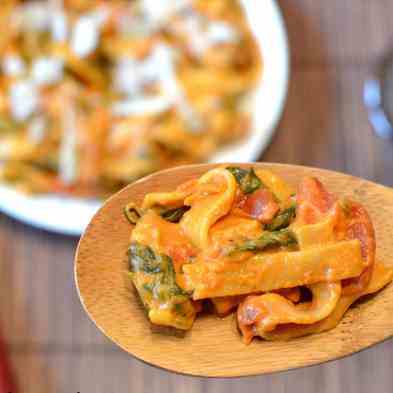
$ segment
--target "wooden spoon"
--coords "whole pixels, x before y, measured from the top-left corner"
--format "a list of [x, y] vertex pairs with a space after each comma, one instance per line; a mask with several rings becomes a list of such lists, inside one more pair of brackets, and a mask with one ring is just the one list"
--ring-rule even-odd
[[[197, 319], [192, 330], [180, 336], [151, 326], [135, 294], [126, 283], [125, 274], [127, 270], [126, 253], [132, 228], [123, 215], [123, 208], [130, 200], [140, 203], [146, 193], [157, 191], [169, 191], [185, 181], [196, 178], [217, 165], [207, 164], [180, 167], [153, 174], [128, 186], [108, 200], [93, 218], [81, 239], [76, 254], [75, 270], [77, 286], [82, 303], [91, 318], [102, 332], [127, 352], [150, 364], [179, 373], [210, 377], [233, 377], [261, 374], [316, 364], [348, 355], [373, 345], [393, 335], [393, 284], [374, 296], [349, 310], [338, 327], [331, 331], [286, 342], [269, 342], [256, 339], [248, 346], [244, 345], [235, 327], [233, 315], [221, 320], [213, 315], [205, 315]], [[373, 220], [377, 237], [377, 258], [388, 265], [393, 265], [393, 190], [365, 180], [340, 173], [320, 169], [290, 165], [257, 163], [240, 165], [270, 169], [295, 186], [304, 175], [317, 176], [332, 192], [358, 200], [366, 206]]]

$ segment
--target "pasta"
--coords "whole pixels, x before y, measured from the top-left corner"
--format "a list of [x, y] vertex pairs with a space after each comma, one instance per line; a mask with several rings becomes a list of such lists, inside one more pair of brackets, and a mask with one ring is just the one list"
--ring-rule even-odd
[[130, 276], [152, 323], [189, 330], [199, 312], [203, 311], [201, 304], [210, 302], [219, 317], [235, 311], [238, 326], [245, 343], [250, 343], [255, 336], [268, 340], [285, 340], [334, 328], [340, 321], [349, 307], [360, 297], [378, 291], [392, 280], [393, 271], [380, 262], [375, 263], [375, 237], [372, 224], [366, 210], [357, 202], [340, 198], [328, 192], [319, 180], [309, 177], [303, 178], [296, 190], [270, 171], [220, 166], [200, 177], [182, 184], [175, 191], [147, 194], [140, 208], [131, 202], [125, 209], [126, 216], [135, 227], [132, 231], [129, 252]]
[[[233, 261], [231, 256], [213, 261], [199, 260], [183, 267], [187, 290], [193, 291], [193, 299], [199, 299], [221, 296], [250, 293], [261, 291], [270, 291], [282, 288], [289, 288], [317, 283], [321, 281], [339, 280], [357, 276], [364, 270], [364, 263], [361, 257], [359, 242], [353, 241], [336, 243], [322, 248], [315, 248], [305, 251], [288, 251], [259, 253], [243, 261]], [[342, 263], [343, 257], [348, 261], [348, 265]], [[280, 271], [286, 274], [277, 275]]]
[[206, 160], [220, 147], [245, 137], [250, 127], [250, 114], [244, 109], [259, 78], [262, 66], [259, 50], [238, 0], [112, 0], [66, 0], [62, 2], [5, 0], [0, 10], [0, 24], [7, 27], [0, 35], [0, 179], [26, 192], [70, 194], [87, 197], [105, 197], [140, 177], [162, 168]]
[[329, 330], [337, 326], [347, 310], [355, 301], [361, 297], [378, 291], [389, 283], [393, 277], [393, 273], [392, 269], [388, 269], [381, 263], [377, 263], [373, 271], [372, 278], [368, 286], [365, 290], [352, 295], [344, 295], [340, 297], [333, 312], [327, 317], [315, 323], [306, 325], [296, 324], [283, 325], [270, 332], [260, 332], [262, 337], [267, 340], [286, 340], [311, 334], [318, 333]]

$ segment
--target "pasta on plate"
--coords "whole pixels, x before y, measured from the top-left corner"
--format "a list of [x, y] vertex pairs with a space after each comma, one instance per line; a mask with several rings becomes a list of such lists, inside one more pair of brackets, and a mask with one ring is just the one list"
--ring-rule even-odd
[[358, 202], [329, 193], [318, 179], [309, 177], [300, 180], [298, 187], [294, 189], [282, 179], [270, 171], [221, 166], [209, 171], [200, 177], [182, 184], [172, 192], [147, 193], [140, 207], [131, 202], [125, 208], [125, 215], [134, 226], [128, 253], [131, 279], [152, 323], [186, 330], [191, 328], [196, 317], [206, 303], [210, 301], [219, 317], [235, 311], [239, 330], [246, 344], [257, 336], [267, 340], [283, 340], [333, 329], [340, 321], [347, 309], [360, 297], [378, 291], [392, 280], [393, 271], [375, 259], [376, 242], [373, 225], [365, 208]]
[[176, 165], [205, 160], [220, 147], [246, 137], [250, 123], [250, 115], [245, 108], [261, 72], [260, 53], [240, 3], [236, 0], [94, 0], [35, 1], [4, 0], [0, 10], [0, 166], [2, 180], [26, 192], [70, 194], [80, 196], [106, 196], [118, 190], [130, 182], [156, 170]]

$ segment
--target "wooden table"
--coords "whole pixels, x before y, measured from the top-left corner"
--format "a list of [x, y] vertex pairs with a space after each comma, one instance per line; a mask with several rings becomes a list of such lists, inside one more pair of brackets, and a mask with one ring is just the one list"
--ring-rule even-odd
[[[1, 216], [0, 221], [0, 280], [1, 286], [0, 309], [0, 324], [10, 349], [12, 362], [20, 387], [20, 393], [119, 393], [126, 392], [195, 393], [267, 392], [364, 393], [393, 392], [393, 340], [389, 340], [368, 350], [345, 359], [310, 368], [266, 376], [233, 380], [201, 379], [175, 375], [151, 367], [131, 358], [109, 342], [86, 317], [78, 300], [73, 281], [73, 257], [76, 240], [38, 231]], [[318, 166], [347, 172], [393, 186], [393, 146], [374, 137], [368, 124], [366, 112], [362, 104], [362, 91], [363, 83], [377, 57], [393, 45], [393, 2], [389, 0], [280, 0], [289, 30], [292, 54], [292, 76], [287, 106], [277, 134], [262, 158], [264, 160]]]

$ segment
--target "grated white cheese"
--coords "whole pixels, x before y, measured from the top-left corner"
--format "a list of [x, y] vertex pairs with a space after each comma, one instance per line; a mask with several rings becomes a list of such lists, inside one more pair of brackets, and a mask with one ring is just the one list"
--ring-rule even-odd
[[150, 19], [157, 22], [167, 18], [167, 17], [171, 10], [170, 2], [169, 1], [161, 0], [145, 0], [141, 2], [141, 7], [142, 9], [144, 14]]
[[96, 10], [96, 11], [81, 17], [76, 23], [71, 35], [71, 47], [75, 54], [81, 57], [86, 57], [94, 51], [98, 45], [100, 36], [100, 29], [107, 19], [108, 15], [108, 10], [105, 8], [101, 8]]
[[34, 82], [38, 85], [49, 85], [57, 83], [63, 79], [64, 71], [64, 64], [63, 60], [55, 57], [39, 57], [35, 59], [32, 65], [32, 77]]
[[143, 80], [141, 79], [139, 69], [140, 67], [137, 61], [131, 58], [122, 58], [117, 64], [114, 69], [113, 74], [113, 85], [114, 89], [121, 93], [129, 95], [134, 95], [141, 91], [142, 85]]
[[206, 18], [202, 17], [201, 15], [195, 14], [191, 14], [183, 20], [183, 28], [188, 37], [191, 51], [195, 54], [199, 56], [204, 52], [206, 48], [205, 31], [205, 26], [207, 22]]
[[155, 47], [153, 52], [151, 56], [151, 62], [152, 66], [154, 65], [160, 82], [162, 85], [166, 94], [176, 102], [182, 94], [182, 89], [180, 85], [177, 80], [175, 67], [174, 60], [174, 53], [172, 49], [166, 45], [160, 44]]
[[43, 115], [35, 117], [29, 124], [28, 127], [28, 137], [31, 143], [35, 144], [39, 144], [43, 139], [45, 135], [46, 127], [46, 121]]
[[13, 116], [15, 120], [20, 121], [24, 121], [29, 117], [38, 109], [39, 105], [39, 93], [37, 88], [33, 81], [29, 80], [23, 80], [17, 82], [11, 86], [9, 96], [10, 109]]
[[63, 11], [54, 11], [52, 15], [51, 22], [51, 33], [54, 40], [58, 42], [64, 42], [67, 40], [69, 31], [68, 22], [67, 17]]
[[4, 74], [8, 76], [14, 77], [22, 75], [24, 73], [26, 68], [23, 60], [20, 56], [12, 55], [6, 55], [2, 60], [2, 62], [1, 67]]
[[77, 174], [77, 156], [76, 152], [77, 146], [77, 129], [75, 108], [68, 106], [63, 117], [63, 131], [59, 154], [59, 172], [61, 180], [66, 184], [71, 184], [76, 180]]
[[168, 96], [168, 99], [176, 105], [184, 119], [187, 123], [191, 131], [199, 132], [202, 127], [202, 121], [189, 103], [184, 94], [183, 89], [177, 78], [175, 64], [174, 52], [167, 45], [158, 45], [154, 51], [154, 55], [159, 66], [157, 70], [164, 94]]
[[120, 92], [131, 96], [141, 94], [145, 85], [159, 80], [159, 73], [160, 61], [155, 54], [154, 52], [145, 59], [140, 61], [132, 58], [124, 58], [119, 61], [114, 70], [114, 88]]
[[239, 39], [239, 34], [232, 26], [225, 22], [221, 21], [210, 21], [202, 16], [197, 14], [191, 14], [183, 21], [183, 28], [189, 39], [191, 51], [196, 55], [200, 56], [208, 49], [213, 46], [220, 44], [237, 42]]
[[131, 13], [126, 13], [119, 16], [116, 26], [120, 34], [124, 35], [139, 36], [145, 37], [150, 35], [154, 33], [156, 26], [145, 19], [137, 16]]
[[51, 18], [51, 14], [50, 9], [46, 1], [32, 1], [24, 4], [21, 8], [16, 10], [15, 17], [19, 26], [22, 30], [45, 31], [49, 29]]
[[160, 54], [154, 49], [152, 53], [140, 64], [140, 70], [141, 78], [146, 82], [159, 82], [160, 79], [159, 74], [161, 65], [160, 60]]
[[153, 97], [139, 97], [135, 99], [132, 99], [115, 103], [112, 107], [112, 111], [114, 115], [118, 116], [143, 115], [152, 115], [162, 113], [170, 109], [172, 104], [166, 97], [160, 96]]
[[231, 27], [228, 23], [220, 21], [222, 22], [214, 22], [210, 23], [206, 32], [206, 40], [208, 45], [212, 46], [218, 44], [225, 43], [229, 43], [238, 41], [239, 37], [238, 32]]
[[148, 19], [151, 20], [151, 23], [163, 23], [166, 21], [174, 14], [181, 11], [181, 10], [190, 6], [190, 0], [143, 0], [141, 4], [142, 10]]
[[98, 44], [99, 40], [99, 34], [98, 27], [93, 19], [85, 16], [80, 18], [76, 24], [72, 33], [71, 40], [71, 47], [74, 53], [79, 56], [83, 57], [87, 56], [95, 50]]

